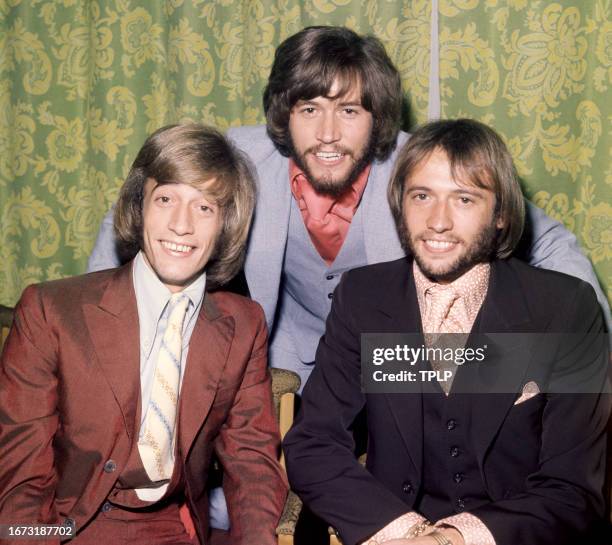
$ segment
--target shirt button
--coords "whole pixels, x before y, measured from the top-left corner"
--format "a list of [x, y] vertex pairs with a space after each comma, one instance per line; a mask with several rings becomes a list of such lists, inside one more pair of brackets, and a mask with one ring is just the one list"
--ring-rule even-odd
[[107, 512], [112, 510], [112, 505], [108, 502], [104, 502], [103, 507], [102, 505], [101, 511], [106, 513]]
[[334, 275], [327, 275], [326, 278], [328, 280], [332, 280], [334, 279]]
[[460, 452], [458, 447], [454, 446], [450, 448], [450, 453], [451, 457], [458, 457]]
[[453, 477], [454, 482], [458, 484], [461, 483], [464, 477], [465, 476], [461, 473], [455, 473]]
[[330, 301], [333, 297], [333, 293], [328, 293], [327, 296], [329, 300], [330, 298]]
[[104, 464], [103, 470], [107, 473], [113, 473], [117, 468], [117, 466], [114, 460], [110, 459]]
[[406, 482], [402, 484], [404, 485], [403, 486], [402, 489], [404, 493], [409, 494], [413, 492], [413, 488], [411, 484], [412, 483]]
[[456, 425], [456, 421], [453, 419], [449, 419], [447, 422], [447, 428], [449, 431], [455, 429]]
[[463, 510], [465, 507], [465, 501], [461, 498], [459, 498], [456, 503], [457, 507], [459, 510]]

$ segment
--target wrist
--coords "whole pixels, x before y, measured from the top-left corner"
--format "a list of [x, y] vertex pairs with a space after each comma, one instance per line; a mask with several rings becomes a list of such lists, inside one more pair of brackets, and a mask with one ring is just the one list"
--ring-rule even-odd
[[435, 531], [446, 539], [449, 543], [449, 545], [465, 545], [465, 541], [460, 531], [456, 528], [452, 526], [446, 525], [443, 525], [436, 527]]

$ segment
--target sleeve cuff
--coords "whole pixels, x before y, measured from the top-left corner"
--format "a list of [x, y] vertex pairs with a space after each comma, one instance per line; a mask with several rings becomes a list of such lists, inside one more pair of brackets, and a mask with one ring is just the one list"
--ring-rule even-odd
[[468, 513], [462, 513], [437, 521], [435, 525], [437, 527], [446, 525], [455, 527], [462, 535], [466, 545], [496, 545], [495, 539], [485, 524], [477, 517]]
[[363, 543], [363, 545], [378, 545], [390, 540], [403, 538], [413, 526], [427, 520], [422, 516], [415, 512], [408, 512], [392, 521]]

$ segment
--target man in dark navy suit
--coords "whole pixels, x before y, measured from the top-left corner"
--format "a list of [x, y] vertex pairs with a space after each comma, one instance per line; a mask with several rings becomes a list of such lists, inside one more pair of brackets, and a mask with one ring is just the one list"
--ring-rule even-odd
[[[498, 545], [579, 543], [604, 519], [605, 430], [610, 410], [609, 394], [604, 393], [608, 359], [602, 317], [593, 289], [587, 283], [558, 272], [537, 269], [511, 257], [523, 230], [524, 202], [511, 158], [499, 135], [482, 124], [467, 120], [433, 122], [419, 129], [400, 152], [388, 196], [402, 243], [411, 257], [359, 268], [345, 274], [335, 293], [325, 333], [317, 351], [316, 366], [304, 390], [302, 409], [284, 444], [290, 483], [309, 508], [335, 527], [345, 545]], [[416, 381], [380, 387], [382, 371], [375, 377], [362, 360], [363, 334], [418, 333], [422, 350], [445, 346], [452, 334], [464, 334], [455, 354], [477, 349], [482, 335], [501, 340], [483, 359], [459, 366], [458, 358], [449, 363], [436, 352], [412, 366], [395, 363], [395, 369], [415, 372]], [[351, 425], [365, 407], [367, 413], [368, 449], [365, 468], [354, 458]], [[515, 345], [499, 349], [505, 340], [523, 335]]]

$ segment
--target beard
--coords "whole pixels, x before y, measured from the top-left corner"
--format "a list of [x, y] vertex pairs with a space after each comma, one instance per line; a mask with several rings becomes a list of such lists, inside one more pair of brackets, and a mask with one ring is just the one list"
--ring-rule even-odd
[[[348, 156], [353, 164], [351, 169], [345, 177], [341, 179], [335, 179], [331, 176], [315, 177], [312, 171], [308, 166], [306, 158], [310, 154], [314, 154], [322, 150], [323, 146], [316, 146], [309, 148], [302, 153], [297, 151], [292, 140], [290, 141], [291, 151], [291, 157], [295, 164], [305, 175], [311, 185], [318, 194], [330, 196], [336, 198], [340, 196], [348, 190], [367, 166], [371, 163], [374, 157], [374, 138], [371, 132], [369, 138], [360, 155], [356, 156], [355, 151], [350, 149], [339, 146], [334, 146], [333, 151]], [[330, 151], [329, 146], [325, 146], [325, 151]]]
[[406, 253], [413, 256], [422, 273], [431, 281], [439, 283], [447, 283], [455, 280], [467, 272], [477, 264], [491, 261], [497, 248], [498, 230], [496, 223], [497, 218], [493, 217], [491, 221], [487, 224], [474, 240], [467, 245], [464, 252], [456, 258], [454, 262], [438, 268], [427, 263], [417, 250], [417, 243], [423, 235], [416, 236], [409, 232], [404, 221], [399, 230], [399, 236], [402, 247]]

